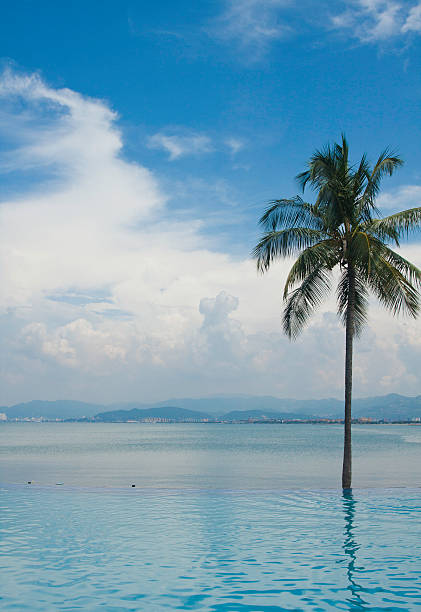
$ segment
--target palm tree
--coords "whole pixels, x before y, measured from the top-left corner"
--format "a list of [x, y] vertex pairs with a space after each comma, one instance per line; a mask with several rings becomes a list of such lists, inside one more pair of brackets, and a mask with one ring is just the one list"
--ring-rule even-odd
[[399, 247], [400, 238], [421, 227], [421, 207], [410, 209], [382, 218], [375, 204], [382, 178], [393, 173], [403, 162], [399, 157], [385, 150], [371, 169], [365, 154], [358, 165], [350, 165], [347, 140], [342, 135], [342, 142], [315, 152], [308, 163], [308, 168], [296, 177], [304, 192], [306, 185], [310, 186], [317, 196], [314, 204], [307, 203], [299, 197], [272, 201], [259, 222], [265, 233], [253, 251], [259, 272], [266, 272], [274, 260], [295, 255], [299, 255], [289, 272], [284, 289], [283, 330], [291, 340], [296, 338], [331, 287], [333, 269], [338, 268], [337, 302], [338, 314], [345, 328], [345, 391], [344, 450], [342, 480], [342, 489], [350, 489], [352, 472], [351, 453], [351, 411], [353, 339], [360, 334], [367, 319], [368, 297], [370, 292], [379, 299], [380, 303], [393, 314], [405, 313], [415, 318], [420, 308], [421, 270], [388, 247], [389, 242]]

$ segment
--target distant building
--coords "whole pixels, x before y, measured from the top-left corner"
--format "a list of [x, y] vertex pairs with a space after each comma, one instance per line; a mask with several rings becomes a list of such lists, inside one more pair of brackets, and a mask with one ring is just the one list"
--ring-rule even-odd
[[7, 415], [4, 413], [0, 413], [0, 421], [7, 421]]

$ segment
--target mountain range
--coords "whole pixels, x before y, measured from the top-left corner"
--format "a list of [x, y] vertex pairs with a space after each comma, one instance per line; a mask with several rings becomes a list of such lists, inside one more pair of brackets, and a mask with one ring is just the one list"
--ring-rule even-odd
[[[0, 412], [4, 412], [9, 419], [42, 417], [47, 419], [90, 418], [96, 416], [98, 420], [108, 421], [113, 420], [138, 420], [140, 412], [142, 418], [169, 418], [175, 420], [189, 420], [218, 417], [227, 420], [238, 420], [263, 417], [272, 418], [299, 418], [318, 417], [339, 418], [343, 417], [343, 401], [332, 398], [320, 400], [304, 400], [280, 398], [265, 396], [232, 395], [201, 398], [178, 398], [152, 404], [134, 402], [105, 405], [69, 400], [46, 401], [36, 400], [11, 406], [0, 407]], [[409, 397], [397, 394], [365, 398], [357, 398], [353, 400], [353, 414], [354, 418], [367, 417], [377, 420], [409, 420], [421, 416], [421, 396]]]
[[210, 418], [207, 414], [174, 406], [164, 406], [166, 407], [140, 409], [134, 408], [127, 410], [115, 410], [101, 413], [96, 416], [96, 420], [103, 422], [120, 422], [135, 421], [159, 418], [182, 422], [200, 420]]

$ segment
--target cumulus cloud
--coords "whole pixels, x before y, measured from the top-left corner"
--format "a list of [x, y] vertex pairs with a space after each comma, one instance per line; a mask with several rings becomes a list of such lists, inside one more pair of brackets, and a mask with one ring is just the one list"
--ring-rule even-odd
[[230, 361], [234, 357], [240, 357], [245, 339], [245, 335], [240, 322], [230, 317], [230, 314], [238, 308], [239, 302], [238, 298], [222, 291], [214, 298], [204, 298], [200, 301], [199, 310], [204, 317], [203, 323], [200, 329], [199, 335], [201, 340], [200, 345], [206, 348], [206, 352], [213, 360], [216, 356], [219, 364], [223, 367], [226, 362]]
[[[51, 88], [38, 77], [8, 73], [0, 80], [4, 125], [15, 138], [15, 144], [0, 160], [2, 170], [20, 175], [19, 194], [0, 203], [0, 263], [2, 271], [2, 290], [0, 294], [0, 374], [3, 404], [39, 397], [50, 399], [65, 397], [107, 402], [122, 400], [152, 401], [177, 396], [240, 392], [301, 397], [341, 395], [343, 333], [333, 313], [334, 304], [328, 301], [300, 341], [292, 345], [280, 332], [280, 289], [290, 262], [277, 265], [263, 278], [257, 278], [254, 262], [211, 248], [211, 239], [203, 233], [199, 208], [187, 217], [192, 221], [182, 222], [172, 214], [166, 197], [152, 172], [122, 156], [122, 138], [117, 115], [105, 101], [91, 99], [71, 90]], [[409, 325], [403, 328], [373, 311], [369, 343], [356, 363], [364, 363], [356, 377], [356, 388], [365, 394], [385, 389], [418, 392], [415, 370], [420, 364], [421, 339]], [[380, 379], [375, 357], [379, 351], [392, 356]], [[411, 246], [410, 257], [420, 262], [420, 247]]]
[[183, 133], [179, 130], [176, 132], [159, 132], [150, 137], [148, 142], [148, 146], [153, 149], [161, 149], [167, 152], [170, 160], [175, 160], [181, 157], [192, 155], [198, 155], [211, 152], [213, 148], [210, 138], [205, 135], [193, 132]]

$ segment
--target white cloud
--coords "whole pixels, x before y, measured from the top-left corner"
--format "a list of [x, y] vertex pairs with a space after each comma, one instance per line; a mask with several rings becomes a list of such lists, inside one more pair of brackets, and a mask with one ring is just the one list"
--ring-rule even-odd
[[215, 22], [210, 33], [222, 42], [234, 43], [237, 50], [241, 50], [250, 62], [261, 59], [275, 41], [285, 39], [308, 28], [312, 31], [325, 28], [344, 32], [363, 43], [380, 43], [404, 36], [411, 32], [417, 33], [421, 32], [421, 2], [414, 6], [412, 0], [344, 0], [335, 4], [324, 2], [319, 3], [317, 16], [313, 11], [314, 3], [297, 3], [290, 0], [225, 0], [223, 12]]
[[391, 209], [402, 210], [421, 206], [421, 185], [403, 185], [390, 192], [381, 192], [376, 201], [376, 202], [379, 207], [383, 209]]
[[[138, 164], [121, 158], [122, 138], [116, 123], [117, 116], [104, 101], [90, 99], [70, 90], [57, 90], [47, 86], [38, 76], [28, 77], [6, 73], [0, 83], [1, 96], [26, 104], [24, 121], [13, 109], [7, 117], [10, 133], [14, 132], [19, 146], [7, 155], [7, 166], [21, 172], [20, 195], [0, 204], [0, 264], [2, 271], [2, 290], [0, 294], [0, 374], [3, 404], [39, 397], [50, 399], [68, 397], [98, 401], [163, 399], [167, 397], [228, 392], [238, 392], [302, 397], [342, 395], [343, 332], [331, 311], [334, 307], [330, 300], [297, 344], [290, 344], [280, 331], [280, 287], [291, 262], [276, 265], [264, 278], [257, 277], [254, 262], [205, 247], [211, 239], [203, 234], [200, 217], [184, 223], [174, 218], [154, 174]], [[384, 389], [419, 393], [416, 373], [420, 367], [421, 340], [410, 321], [405, 328], [373, 308], [370, 341], [356, 361], [356, 391], [368, 394]], [[39, 182], [25, 185], [25, 168], [40, 169]], [[421, 247], [413, 245], [407, 252], [415, 263], [421, 261]], [[390, 354], [390, 361], [380, 369], [378, 354]]]
[[400, 2], [393, 0], [355, 0], [348, 3], [347, 10], [331, 18], [333, 27], [347, 31], [362, 42], [382, 42], [401, 35], [411, 30], [418, 30], [419, 7], [410, 7], [408, 2]]
[[365, 34], [369, 40], [384, 40], [398, 33], [400, 21], [401, 5], [395, 2], [388, 1], [384, 2], [376, 0], [363, 0], [361, 3], [363, 8], [372, 19], [372, 24], [367, 29]]
[[402, 33], [411, 32], [421, 32], [421, 2], [411, 8], [404, 24], [402, 28]]
[[234, 40], [241, 47], [250, 49], [259, 55], [265, 51], [268, 44], [277, 39], [283, 38], [291, 29], [286, 22], [280, 19], [279, 13], [282, 8], [290, 4], [290, 0], [226, 0], [224, 11], [215, 24], [213, 32], [219, 39], [230, 41]]
[[168, 132], [160, 132], [149, 138], [148, 147], [155, 149], [161, 149], [167, 152], [170, 160], [175, 160], [181, 157], [189, 155], [197, 155], [212, 152], [213, 148], [211, 140], [208, 136], [192, 132], [185, 134], [178, 132], [174, 133]]
[[239, 151], [243, 149], [245, 145], [243, 140], [236, 138], [232, 137], [226, 139], [225, 142], [228, 147], [233, 155], [236, 155]]

